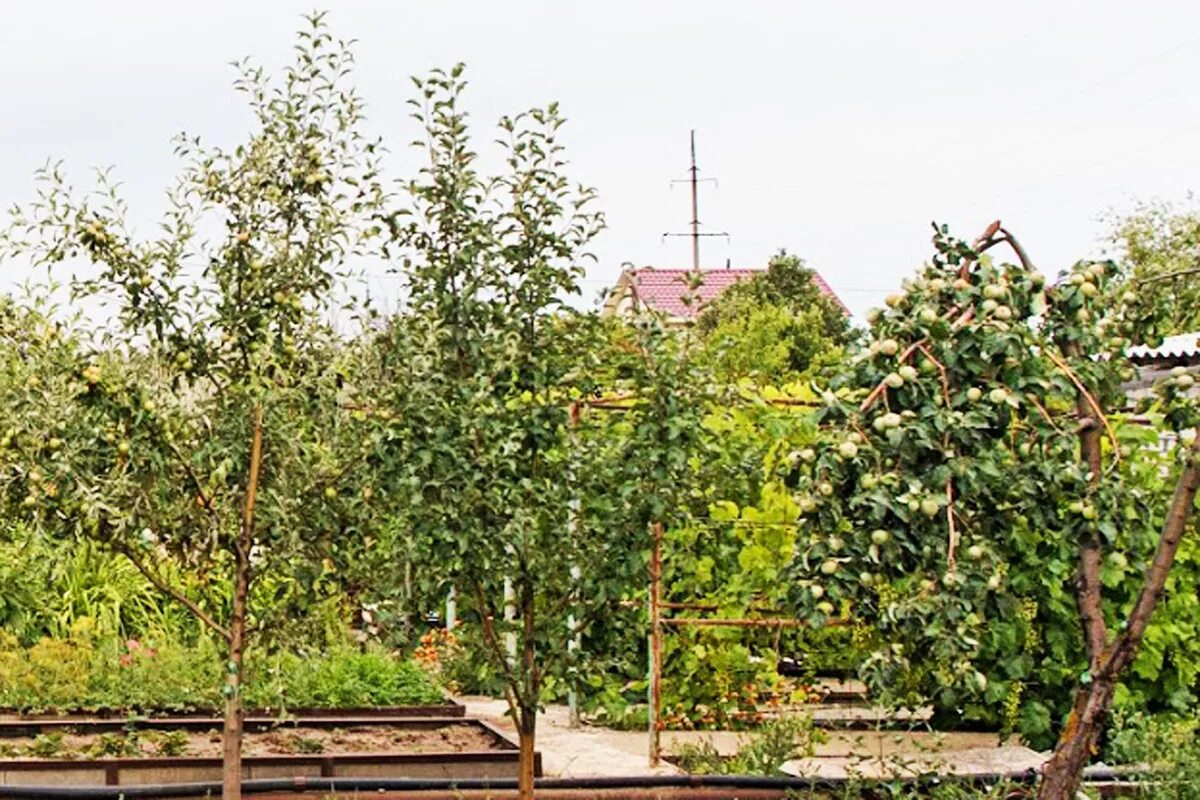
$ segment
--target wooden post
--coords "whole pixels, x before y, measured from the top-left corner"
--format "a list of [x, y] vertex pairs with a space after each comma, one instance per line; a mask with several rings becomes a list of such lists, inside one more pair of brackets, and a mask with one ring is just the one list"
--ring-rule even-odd
[[663, 633], [660, 604], [662, 561], [663, 525], [656, 521], [652, 526], [653, 542], [650, 561], [649, 614], [650, 631], [649, 640], [649, 680], [648, 693], [649, 765], [653, 768], [659, 766], [661, 759], [660, 737], [661, 723], [661, 683], [662, 661], [662, 637]]

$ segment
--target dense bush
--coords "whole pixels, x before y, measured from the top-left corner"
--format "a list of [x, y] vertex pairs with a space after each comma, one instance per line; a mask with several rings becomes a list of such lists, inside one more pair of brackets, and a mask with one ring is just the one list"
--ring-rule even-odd
[[1116, 713], [1110, 732], [1106, 759], [1109, 763], [1132, 769], [1132, 775], [1144, 784], [1137, 797], [1161, 800], [1192, 800], [1200, 795], [1200, 743], [1197, 735], [1200, 731], [1200, 719], [1195, 712], [1186, 716], [1172, 715], [1149, 716], [1139, 713]]
[[[170, 642], [95, 640], [85, 625], [80, 625], [69, 639], [44, 638], [26, 648], [8, 633], [0, 633], [0, 706], [29, 712], [87, 710], [151, 712], [218, 709], [222, 703], [219, 646], [208, 638], [188, 647]], [[441, 692], [420, 668], [381, 649], [340, 646], [320, 654], [285, 652], [252, 656], [247, 668], [246, 705], [259, 708], [340, 707], [434, 704], [443, 701]]]

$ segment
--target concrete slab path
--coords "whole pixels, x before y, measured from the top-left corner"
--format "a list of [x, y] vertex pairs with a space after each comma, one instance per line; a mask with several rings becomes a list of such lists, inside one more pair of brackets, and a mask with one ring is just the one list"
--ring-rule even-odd
[[[1045, 756], [1027, 748], [1000, 741], [995, 734], [911, 732], [861, 730], [857, 731], [825, 731], [827, 741], [817, 746], [814, 757], [787, 762], [787, 773], [805, 777], [843, 777], [851, 774], [869, 777], [932, 771], [974, 774], [1024, 770], [1041, 766]], [[622, 776], [681, 773], [678, 768], [666, 762], [651, 770], [647, 756], [648, 738], [646, 731], [620, 731], [586, 725], [571, 729], [567, 707], [552, 704], [538, 718], [537, 745], [547, 777]], [[708, 741], [723, 755], [734, 755], [750, 734], [719, 731], [664, 731], [661, 742], [666, 755], [676, 753], [685, 745]], [[468, 696], [455, 698], [465, 706], [467, 716], [484, 719], [516, 738], [515, 727], [507, 715], [506, 702], [487, 697]]]

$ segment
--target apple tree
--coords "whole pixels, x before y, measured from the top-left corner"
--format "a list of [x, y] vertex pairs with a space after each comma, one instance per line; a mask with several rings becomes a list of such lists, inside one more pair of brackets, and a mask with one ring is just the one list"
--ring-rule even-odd
[[[125, 555], [157, 588], [187, 608], [226, 643], [228, 652], [224, 742], [224, 797], [240, 796], [242, 663], [248, 640], [267, 620], [255, 586], [264, 574], [285, 574], [295, 579], [275, 586], [305, 586], [373, 519], [368, 505], [352, 487], [361, 450], [353, 420], [343, 409], [346, 393], [339, 365], [341, 344], [330, 330], [324, 314], [382, 194], [374, 145], [360, 134], [363, 104], [346, 82], [353, 56], [316, 14], [301, 31], [294, 61], [277, 81], [249, 63], [240, 64], [236, 88], [249, 102], [254, 127], [247, 141], [230, 150], [182, 136], [175, 147], [185, 166], [167, 196], [169, 207], [156, 236], [137, 236], [114, 184], [101, 172], [97, 190], [80, 196], [69, 187], [57, 165], [45, 169], [37, 202], [17, 209], [2, 243], [3, 255], [53, 269], [86, 261], [71, 284], [74, 299], [105, 302], [112, 322], [73, 332], [50, 318], [32, 325], [10, 327], [3, 350], [6, 425], [3, 488], [12, 505], [59, 532], [90, 537]], [[58, 336], [51, 360], [28, 358], [29, 348]]]
[[[1119, 681], [1134, 659], [1168, 579], [1200, 483], [1194, 443], [1177, 446], [1170, 461], [1171, 491], [1146, 480], [1143, 430], [1127, 422], [1121, 384], [1131, 371], [1122, 354], [1140, 328], [1113, 263], [1080, 263], [1052, 282], [1035, 269], [1015, 239], [996, 223], [971, 245], [936, 230], [934, 259], [871, 317], [870, 342], [824, 395], [821, 444], [793, 453], [801, 527], [793, 573], [793, 598], [802, 613], [817, 622], [844, 609], [873, 628], [874, 646], [862, 673], [884, 698], [960, 711], [982, 703], [1020, 703], [1032, 666], [1027, 639], [1040, 633], [1068, 642], [1056, 667], [1069, 673], [1074, 697], [1040, 788], [1041, 798], [1073, 798], [1082, 769], [1097, 744]], [[1165, 389], [1168, 402], [1154, 418], [1166, 427], [1189, 428], [1196, 422], [1179, 396], [1185, 375]], [[1003, 243], [1012, 247], [1018, 263], [998, 263], [986, 252]], [[1066, 607], [1073, 611], [1073, 625], [1062, 626]]]
[[[594, 314], [575, 311], [566, 302], [578, 294], [585, 249], [602, 224], [590, 189], [574, 186], [565, 178], [560, 116], [555, 105], [500, 120], [503, 172], [493, 179], [479, 174], [462, 103], [462, 66], [418, 80], [413, 114], [425, 128], [426, 167], [409, 188], [412, 205], [392, 218], [393, 247], [407, 281], [405, 308], [379, 332], [380, 363], [371, 413], [390, 449], [378, 483], [408, 534], [404, 549], [416, 572], [457, 590], [464, 621], [481, 626], [487, 658], [504, 683], [506, 699], [521, 742], [520, 796], [532, 794], [537, 713], [547, 691], [569, 677], [579, 653], [566, 643], [644, 580], [650, 516], [661, 511], [636, 479], [653, 470], [638, 454], [674, 440], [688, 424], [686, 415], [661, 428], [655, 421], [673, 400], [667, 395], [639, 396], [647, 375], [676, 374], [671, 357], [646, 337], [631, 336], [622, 367], [612, 370], [605, 326]], [[597, 394], [620, 393], [619, 408], [599, 411]], [[666, 481], [668, 474], [655, 472], [650, 482]]]

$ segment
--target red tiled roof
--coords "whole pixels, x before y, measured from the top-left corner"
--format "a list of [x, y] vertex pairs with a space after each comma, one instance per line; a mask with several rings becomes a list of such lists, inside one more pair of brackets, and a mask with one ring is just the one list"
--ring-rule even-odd
[[[688, 293], [688, 276], [691, 271], [686, 269], [665, 269], [645, 267], [629, 271], [632, 292], [638, 304], [649, 309], [679, 318], [694, 318], [702, 306], [714, 299], [735, 283], [765, 272], [760, 269], [716, 269], [702, 270], [703, 281], [698, 291], [698, 301], [689, 306], [682, 300]], [[819, 274], [813, 273], [813, 280], [823, 294], [842, 304], [829, 286]]]

